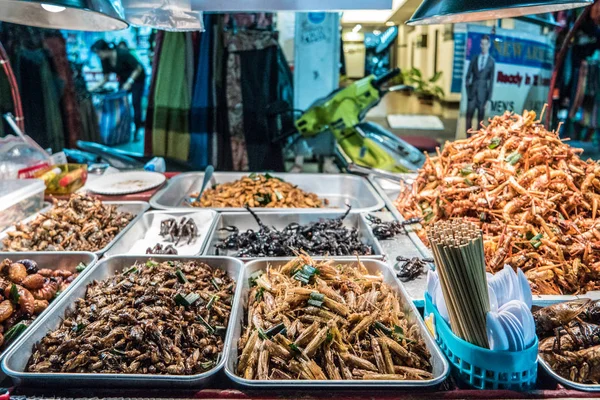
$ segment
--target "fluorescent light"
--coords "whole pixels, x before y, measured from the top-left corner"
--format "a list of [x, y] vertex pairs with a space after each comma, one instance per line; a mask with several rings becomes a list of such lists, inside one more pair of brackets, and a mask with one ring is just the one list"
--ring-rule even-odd
[[397, 25], [394, 23], [396, 22], [391, 21], [387, 21], [385, 25], [389, 27]]
[[352, 30], [352, 32], [356, 33], [360, 31], [362, 27], [362, 25], [361, 24], [357, 24]]
[[49, 12], [56, 13], [64, 11], [66, 8], [67, 7], [53, 5], [49, 4], [42, 3], [41, 6], [43, 9]]

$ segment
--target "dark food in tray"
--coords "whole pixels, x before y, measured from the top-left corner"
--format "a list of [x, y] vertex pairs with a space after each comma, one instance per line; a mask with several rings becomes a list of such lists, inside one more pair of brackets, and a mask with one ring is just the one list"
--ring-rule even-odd
[[237, 374], [245, 379], [264, 380], [425, 380], [433, 378], [430, 354], [416, 324], [410, 324], [395, 290], [384, 282], [382, 275], [371, 275], [361, 263], [338, 264], [327, 261], [315, 261], [307, 256], [302, 256], [279, 267], [271, 267], [266, 271], [258, 271], [251, 275], [251, 288], [248, 295], [242, 334], [238, 343]]
[[157, 243], [154, 247], [150, 247], [146, 250], [146, 254], [153, 254], [158, 255], [162, 254], [171, 255], [177, 255], [178, 253], [177, 249], [173, 247], [174, 246], [170, 244], [165, 246], [161, 245], [163, 244]]
[[205, 372], [215, 367], [223, 350], [226, 327], [229, 320], [236, 283], [224, 271], [196, 261], [148, 261], [134, 265], [111, 278], [89, 284], [85, 298], [77, 300], [75, 308], [65, 316], [64, 320], [57, 329], [48, 333], [36, 346], [26, 368], [27, 372], [108, 373], [193, 375]]
[[4, 259], [0, 264], [0, 313], [0, 348], [4, 348], [20, 335], [40, 313], [42, 313], [55, 298], [70, 285], [80, 272], [86, 267], [83, 263], [77, 266], [76, 272], [60, 269], [54, 270], [40, 267], [35, 261], [27, 259], [16, 260]]
[[378, 217], [370, 214], [366, 218], [371, 224], [371, 229], [375, 237], [380, 240], [386, 239], [390, 239], [400, 234], [407, 234], [406, 226], [411, 225], [420, 224], [422, 220], [419, 218], [413, 218], [408, 220], [402, 221], [384, 221]]
[[542, 308], [534, 313], [534, 319], [536, 323], [536, 330], [539, 340], [539, 354], [547, 362], [551, 369], [559, 375], [574, 382], [589, 384], [600, 384], [600, 300], [592, 301], [588, 299], [579, 299]]
[[74, 194], [67, 200], [54, 200], [53, 207], [47, 213], [42, 213], [26, 224], [22, 223], [17, 224], [15, 230], [6, 232], [8, 236], [2, 241], [5, 251], [99, 251], [108, 245], [120, 231], [124, 229], [134, 217], [131, 213], [117, 212], [117, 206], [104, 204], [99, 200], [84, 195]]
[[199, 236], [198, 228], [192, 218], [181, 217], [183, 218], [178, 222], [175, 218], [171, 218], [161, 221], [160, 230], [160, 235], [169, 239], [177, 246], [182, 239], [187, 239], [186, 243], [189, 244]]
[[325, 219], [305, 225], [294, 223], [290, 224], [280, 231], [274, 228], [266, 226], [252, 210], [247, 207], [248, 211], [253, 215], [259, 226], [259, 231], [250, 230], [240, 233], [237, 227], [233, 226], [223, 229], [232, 233], [215, 246], [219, 250], [237, 250], [236, 257], [276, 257], [295, 256], [298, 252], [303, 251], [313, 256], [326, 255], [344, 256], [359, 255], [373, 255], [373, 247], [362, 242], [357, 229], [344, 226], [343, 221], [350, 211], [350, 207], [342, 217], [334, 219]]
[[396, 261], [398, 261], [398, 270], [397, 277], [403, 282], [408, 282], [416, 278], [422, 274], [424, 270], [427, 270], [429, 264], [434, 263], [434, 260], [430, 258], [423, 258], [417, 257], [407, 258], [401, 255], [396, 257]]

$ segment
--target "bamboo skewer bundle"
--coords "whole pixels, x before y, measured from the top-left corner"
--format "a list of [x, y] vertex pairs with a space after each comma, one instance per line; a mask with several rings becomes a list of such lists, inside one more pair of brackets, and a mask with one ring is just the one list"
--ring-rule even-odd
[[427, 230], [427, 235], [432, 247], [436, 265], [453, 332], [466, 341], [480, 347], [489, 348], [486, 327], [486, 315], [489, 310], [489, 299], [482, 232], [475, 224], [457, 219], [437, 222]]

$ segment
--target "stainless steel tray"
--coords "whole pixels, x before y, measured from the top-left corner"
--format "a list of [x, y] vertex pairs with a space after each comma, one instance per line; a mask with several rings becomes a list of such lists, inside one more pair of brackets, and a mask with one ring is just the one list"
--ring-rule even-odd
[[13, 348], [18, 345], [21, 339], [31, 330], [35, 329], [35, 327], [52, 309], [77, 283], [88, 272], [92, 269], [97, 261], [97, 257], [94, 253], [86, 252], [21, 252], [17, 253], [13, 252], [0, 252], [0, 261], [8, 258], [14, 261], [22, 259], [30, 259], [36, 262], [40, 268], [46, 268], [54, 270], [61, 269], [76, 272], [76, 268], [80, 263], [84, 263], [87, 267], [67, 288], [67, 289], [51, 302], [47, 308], [37, 316], [26, 330], [4, 351], [0, 355], [0, 360]]
[[152, 247], [158, 242], [165, 244], [170, 244], [162, 238], [156, 235], [156, 239], [148, 239], [148, 243], [136, 243], [144, 239], [155, 220], [161, 221], [167, 218], [174, 218], [179, 221], [182, 217], [193, 218], [197, 223], [199, 235], [189, 246], [179, 247], [175, 247], [180, 251], [178, 255], [187, 256], [199, 255], [203, 253], [213, 230], [213, 226], [218, 215], [215, 211], [207, 209], [195, 209], [197, 210], [179, 211], [149, 211], [143, 214], [110, 248], [105, 254], [105, 256], [121, 255], [146, 255], [146, 247]]
[[[251, 214], [246, 211], [244, 212], [237, 212], [221, 213], [218, 217], [208, 243], [209, 243], [205, 250], [205, 254], [210, 255], [216, 255], [217, 253], [215, 246], [220, 240], [232, 233], [219, 230], [228, 226], [237, 226], [241, 232], [251, 229], [258, 230], [258, 224]], [[343, 216], [345, 212], [339, 211], [337, 212], [309, 213], [302, 211], [288, 211], [276, 213], [261, 212], [256, 213], [265, 225], [279, 229], [283, 229], [289, 224], [295, 222], [301, 224], [306, 224], [324, 219], [334, 219]], [[378, 241], [373, 235], [365, 219], [361, 214], [351, 213], [344, 220], [345, 226], [357, 228], [362, 242], [371, 245], [375, 254], [368, 256], [361, 256], [361, 258], [380, 259], [384, 259], [384, 253]], [[230, 250], [222, 255], [235, 256], [236, 251]], [[242, 257], [241, 260], [248, 261], [256, 258]]]
[[232, 309], [224, 343], [224, 350], [218, 363], [212, 370], [195, 375], [110, 374], [92, 373], [35, 373], [25, 372], [25, 368], [32, 353], [33, 346], [37, 343], [49, 332], [59, 327], [63, 317], [67, 311], [72, 310], [76, 299], [84, 298], [89, 283], [111, 277], [138, 261], [145, 262], [151, 259], [164, 261], [173, 260], [196, 260], [205, 262], [211, 266], [225, 270], [237, 285], [233, 301], [234, 308], [238, 302], [241, 292], [240, 278], [243, 267], [241, 261], [226, 257], [190, 257], [168, 256], [115, 256], [104, 259], [84, 275], [58, 303], [38, 323], [34, 329], [28, 330], [17, 344], [11, 349], [2, 362], [2, 370], [19, 384], [40, 387], [44, 385], [86, 386], [139, 387], [145, 388], [156, 387], [197, 387], [207, 384], [216, 372], [222, 368], [228, 356], [228, 347], [233, 331], [230, 327], [234, 316]]
[[[418, 257], [423, 257], [421, 253], [412, 240], [409, 235], [397, 235], [391, 239], [379, 240], [379, 243], [383, 251], [386, 256], [388, 265], [393, 269], [395, 273], [400, 272], [398, 268], [399, 264], [396, 259], [399, 255], [407, 258]], [[424, 307], [424, 295], [427, 285], [427, 269], [421, 274], [414, 279], [407, 282], [401, 282], [404, 288], [417, 307]], [[389, 211], [384, 212], [368, 213], [386, 221], [392, 221], [396, 219]]]
[[574, 382], [563, 377], [558, 374], [552, 370], [546, 361], [538, 354], [538, 362], [546, 371], [549, 375], [565, 387], [569, 387], [577, 390], [589, 392], [600, 392], [600, 384], [585, 384]]
[[[280, 177], [286, 181], [298, 186], [305, 191], [316, 193], [320, 198], [329, 199], [329, 209], [346, 209], [346, 203], [351, 204], [353, 212], [375, 211], [384, 207], [385, 203], [365, 178], [347, 174], [316, 174], [294, 173], [276, 173], [275, 176]], [[204, 174], [200, 172], [193, 172], [178, 175], [168, 181], [167, 185], [155, 194], [150, 201], [151, 206], [156, 209], [177, 209], [187, 210], [191, 208], [183, 203], [192, 192], [199, 190]], [[217, 172], [212, 176], [218, 184], [235, 181], [249, 174], [247, 173], [239, 173]], [[321, 213], [328, 210], [321, 208], [309, 208], [305, 209], [294, 209], [308, 212]], [[260, 211], [273, 212], [289, 211], [289, 208], [265, 208]], [[215, 208], [216, 211], [244, 211], [244, 208]]]
[[[111, 242], [107, 244], [104, 248], [94, 252], [98, 257], [102, 256], [109, 248], [125, 234], [129, 228], [135, 224], [150, 207], [147, 202], [137, 201], [105, 201], [102, 203], [109, 205], [116, 205], [118, 210], [122, 212], [128, 212], [133, 213], [134, 217], [127, 226], [116, 235]], [[5, 249], [2, 243], [2, 240], [7, 237], [7, 232], [15, 229], [14, 226], [0, 233], [0, 251]], [[25, 224], [35, 219], [40, 213], [38, 213], [22, 221]]]
[[[238, 384], [249, 387], [282, 388], [308, 387], [312, 388], [323, 387], [391, 387], [420, 388], [437, 386], [445, 380], [449, 372], [449, 364], [425, 326], [417, 310], [393, 272], [385, 263], [377, 260], [362, 260], [369, 273], [382, 273], [384, 282], [395, 288], [399, 294], [406, 314], [411, 322], [417, 324], [424, 339], [431, 356], [434, 379], [425, 381], [349, 380], [322, 380], [318, 381], [298, 380], [275, 380], [269, 381], [249, 380], [239, 377], [235, 372], [238, 356], [237, 343], [241, 334], [244, 315], [249, 289], [249, 278], [251, 274], [259, 270], [266, 270], [268, 265], [277, 266], [284, 264], [288, 260], [274, 259], [262, 259], [248, 263], [243, 271], [240, 287], [241, 291], [239, 299], [233, 311], [232, 317], [234, 323], [230, 340], [226, 345], [229, 346], [229, 356], [225, 365], [225, 371], [228, 377]], [[357, 259], [335, 257], [335, 261], [346, 263], [355, 263]]]

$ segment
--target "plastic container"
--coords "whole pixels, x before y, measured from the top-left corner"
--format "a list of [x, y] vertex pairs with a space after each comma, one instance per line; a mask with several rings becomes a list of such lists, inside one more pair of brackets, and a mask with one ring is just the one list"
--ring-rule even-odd
[[53, 165], [44, 170], [39, 172], [36, 177], [43, 180], [46, 184], [46, 194], [50, 195], [51, 194], [61, 195], [74, 193], [86, 183], [88, 173], [86, 164], [60, 164], [58, 165]]
[[534, 344], [527, 349], [519, 352], [501, 351], [494, 351], [473, 345], [454, 335], [446, 321], [439, 314], [428, 293], [425, 293], [425, 312], [426, 318], [433, 314], [436, 340], [449, 361], [454, 375], [460, 381], [478, 389], [488, 390], [503, 389], [519, 391], [524, 391], [533, 388], [536, 382], [538, 366], [537, 362], [538, 342], [537, 336]]
[[30, 216], [40, 211], [44, 205], [44, 194], [45, 186], [43, 181], [38, 179], [10, 179], [8, 180], [0, 180], [0, 231], [1, 231]]

